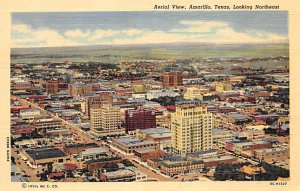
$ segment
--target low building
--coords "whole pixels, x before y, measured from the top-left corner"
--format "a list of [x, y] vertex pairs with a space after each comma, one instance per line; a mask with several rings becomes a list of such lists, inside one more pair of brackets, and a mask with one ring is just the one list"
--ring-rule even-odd
[[232, 141], [230, 142], [226, 142], [225, 150], [226, 148], [226, 150], [234, 152], [239, 155], [243, 153], [243, 151], [252, 151], [257, 149], [270, 148], [272, 147], [272, 143], [265, 141]]
[[200, 88], [198, 87], [187, 87], [186, 92], [184, 95], [184, 99], [188, 99], [192, 100], [197, 99], [203, 101], [203, 96]]
[[204, 151], [189, 153], [186, 154], [187, 157], [192, 158], [198, 158], [202, 159], [207, 158], [214, 157], [218, 154], [218, 150], [216, 149], [211, 149], [213, 150]]
[[262, 130], [244, 130], [246, 131], [237, 132], [236, 131], [235, 136], [237, 139], [244, 140], [250, 140], [261, 139], [265, 138], [265, 132]]
[[254, 150], [253, 154], [254, 156], [254, 158], [258, 159], [260, 161], [264, 161], [269, 163], [273, 162], [277, 162], [282, 161], [289, 159], [289, 150], [287, 148], [283, 148], [280, 147], [276, 148], [272, 148], [264, 149]]
[[162, 172], [163, 173], [169, 175], [175, 175], [187, 173], [192, 173], [201, 172], [204, 167], [204, 165], [203, 160], [199, 159], [191, 159], [183, 157], [165, 157], [167, 158], [162, 158], [158, 159], [148, 160], [147, 163], [154, 168], [160, 168]]
[[229, 113], [226, 115], [225, 116], [227, 120], [227, 122], [235, 124], [244, 123], [250, 122], [251, 121], [251, 117], [247, 115], [241, 114], [235, 112], [233, 113]]
[[220, 156], [216, 157], [208, 158], [203, 159], [204, 164], [205, 168], [211, 168], [215, 167], [220, 164], [231, 164], [237, 162], [238, 158], [228, 155], [223, 155], [225, 156]]
[[90, 148], [94, 148], [98, 147], [98, 145], [94, 143], [89, 143], [87, 144], [76, 144], [66, 145], [63, 147], [63, 151], [68, 154], [70, 155], [74, 154], [78, 154], [85, 150]]
[[90, 172], [94, 172], [96, 170], [103, 168], [105, 164], [112, 163], [118, 163], [122, 162], [123, 159], [119, 157], [105, 157], [107, 158], [96, 159], [92, 159], [86, 162], [86, 167]]
[[163, 89], [165, 90], [151, 90], [147, 92], [146, 97], [148, 100], [160, 98], [158, 97], [175, 97], [180, 95], [178, 91], [171, 90], [167, 90]]
[[157, 142], [170, 141], [171, 139], [171, 133], [170, 129], [165, 128], [161, 127], [156, 127], [158, 128], [152, 128], [141, 130], [137, 130], [136, 133], [136, 137], [142, 140], [152, 140]]
[[38, 131], [41, 131], [45, 133], [50, 130], [60, 129], [62, 128], [62, 124], [61, 121], [50, 118], [46, 118], [48, 119], [40, 119], [34, 120], [33, 124], [34, 128]]
[[151, 149], [138, 149], [134, 150], [134, 155], [138, 158], [143, 162], [145, 162], [149, 159], [152, 159], [161, 157], [162, 155], [160, 151]]
[[234, 140], [235, 137], [233, 133], [229, 131], [217, 128], [213, 128], [212, 131], [213, 142], [215, 143], [219, 143], [220, 141], [229, 140]]
[[23, 109], [25, 110], [20, 110], [20, 113], [19, 114], [21, 119], [23, 119], [23, 120], [31, 122], [32, 121], [37, 117], [41, 115], [41, 113], [39, 109]]
[[94, 148], [90, 148], [86, 149], [80, 153], [80, 155], [79, 159], [84, 160], [97, 159], [107, 157], [109, 156], [109, 149], [106, 147], [98, 147]]
[[165, 114], [167, 115], [157, 115], [156, 118], [156, 126], [159, 126], [164, 127], [170, 129], [171, 127], [171, 115], [169, 114]]
[[121, 170], [117, 170], [117, 171], [101, 173], [99, 177], [100, 181], [103, 182], [131, 182], [136, 180], [136, 174], [132, 171], [127, 169], [123, 169]]
[[134, 151], [134, 150], [143, 148], [146, 149], [146, 148], [151, 149], [157, 150], [158, 148], [158, 143], [157, 143], [153, 141], [148, 140], [142, 141], [138, 139], [129, 137], [124, 137], [126, 138], [120, 138], [112, 139], [112, 143], [115, 147], [128, 154], [132, 154]]
[[36, 165], [41, 165], [49, 163], [60, 164], [62, 164], [68, 161], [70, 161], [70, 159], [68, 156], [68, 155], [58, 148], [52, 147], [41, 147], [43, 148], [38, 148], [24, 149], [23, 152], [24, 155], [28, 160], [31, 164]]

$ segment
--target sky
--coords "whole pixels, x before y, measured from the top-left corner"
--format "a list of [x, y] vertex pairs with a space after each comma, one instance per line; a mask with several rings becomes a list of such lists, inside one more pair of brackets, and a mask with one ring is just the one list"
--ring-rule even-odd
[[16, 48], [37, 47], [51, 47], [72, 46], [95, 45], [125, 45], [144, 44], [167, 43], [179, 43], [183, 42], [188, 43], [215, 43], [219, 44], [230, 43], [234, 44], [253, 43], [287, 42], [288, 38], [288, 12], [284, 11], [225, 11], [209, 12], [201, 11], [193, 12], [189, 11], [183, 12], [162, 12], [151, 11], [147, 12], [55, 12], [33, 13], [12, 13], [12, 25], [11, 29], [12, 47]]

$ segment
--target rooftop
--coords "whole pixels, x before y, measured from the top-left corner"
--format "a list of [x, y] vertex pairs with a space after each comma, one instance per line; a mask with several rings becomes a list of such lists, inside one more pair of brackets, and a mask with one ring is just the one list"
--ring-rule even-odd
[[205, 162], [220, 161], [232, 159], [236, 158], [236, 157], [228, 155], [223, 155], [225, 156], [220, 156], [216, 157], [203, 159], [204, 163]]
[[97, 159], [92, 159], [87, 161], [88, 164], [96, 163], [100, 163], [110, 161], [117, 160], [121, 160], [121, 158], [119, 157], [109, 157], [105, 158]]
[[161, 127], [156, 127], [158, 128], [151, 128], [147, 129], [139, 130], [140, 133], [142, 133], [156, 137], [156, 138], [160, 137], [171, 136], [171, 133], [170, 129], [165, 128]]
[[156, 142], [148, 140], [144, 141], [142, 141], [136, 138], [126, 137], [122, 138], [114, 139], [114, 141], [120, 142], [129, 146], [138, 146], [148, 144], [153, 144]]
[[66, 145], [65, 148], [69, 148], [82, 147], [98, 147], [98, 145], [94, 143], [88, 143], [86, 144], [74, 144]]
[[109, 149], [105, 147], [97, 147], [93, 148], [90, 148], [86, 149], [80, 153], [83, 155], [90, 155], [94, 154], [107, 153], [109, 152]]
[[41, 148], [37, 148], [25, 150], [26, 153], [34, 160], [40, 160], [50, 158], [64, 157], [67, 156], [64, 152], [57, 148], [51, 147], [45, 147]]

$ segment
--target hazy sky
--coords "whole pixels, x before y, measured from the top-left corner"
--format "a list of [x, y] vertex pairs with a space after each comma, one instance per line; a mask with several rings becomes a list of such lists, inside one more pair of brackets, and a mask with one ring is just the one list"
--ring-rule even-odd
[[225, 11], [211, 12], [197, 11], [199, 12], [95, 12], [31, 13], [12, 13], [12, 41], [13, 47], [45, 47], [86, 45], [109, 44], [136, 44], [159, 43], [190, 42], [221, 43], [256, 43], [283, 42], [287, 41], [288, 35], [288, 13], [285, 11], [265, 11], [260, 12], [256, 11], [230, 12]]

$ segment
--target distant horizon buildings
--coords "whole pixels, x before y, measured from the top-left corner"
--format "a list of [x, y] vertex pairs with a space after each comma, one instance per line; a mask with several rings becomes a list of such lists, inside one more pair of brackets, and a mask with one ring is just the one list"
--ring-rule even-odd
[[171, 131], [172, 137], [171, 135], [172, 146], [173, 150], [177, 152], [181, 155], [185, 155], [187, 153], [200, 151], [204, 151], [212, 149], [212, 136], [213, 118], [212, 114], [208, 112], [206, 107], [198, 104], [183, 104], [176, 106], [176, 112], [171, 114]]
[[182, 72], [164, 72], [163, 75], [163, 88], [167, 88], [181, 86], [183, 85], [183, 79]]

